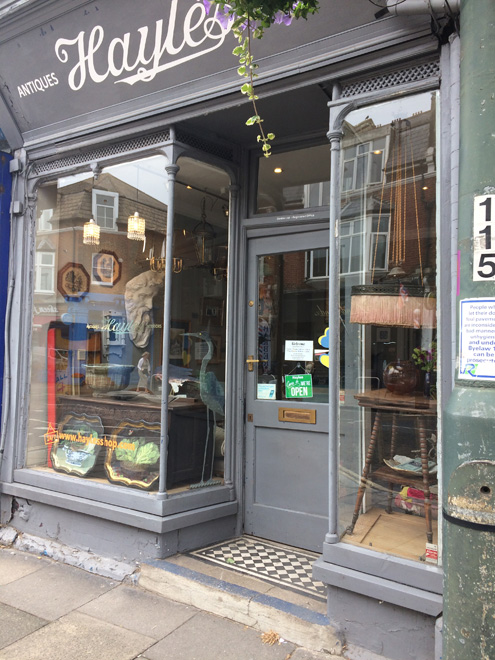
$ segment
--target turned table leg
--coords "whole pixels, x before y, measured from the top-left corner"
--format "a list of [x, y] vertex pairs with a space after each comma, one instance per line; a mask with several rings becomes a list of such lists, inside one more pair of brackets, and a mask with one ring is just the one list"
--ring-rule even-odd
[[376, 444], [379, 429], [381, 422], [381, 412], [377, 410], [374, 422], [366, 457], [364, 468], [362, 474], [358, 491], [353, 515], [352, 520], [346, 531], [348, 534], [352, 534], [356, 523], [359, 516], [363, 498], [367, 483]]
[[426, 533], [428, 543], [432, 543], [433, 538], [432, 527], [431, 506], [429, 482], [428, 454], [426, 434], [422, 417], [418, 417], [417, 421], [419, 437], [423, 482], [423, 487], [425, 498], [424, 506], [425, 510]]
[[[397, 414], [394, 412], [392, 415], [391, 441], [390, 450], [390, 457], [392, 460], [396, 450], [397, 433], [398, 429], [397, 422]], [[387, 511], [390, 515], [392, 512], [392, 508], [394, 492], [393, 487], [393, 483], [389, 483], [388, 502]]]

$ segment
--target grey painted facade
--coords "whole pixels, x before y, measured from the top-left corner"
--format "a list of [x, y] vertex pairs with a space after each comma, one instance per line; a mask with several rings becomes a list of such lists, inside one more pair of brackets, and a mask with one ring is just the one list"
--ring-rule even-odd
[[[244, 365], [247, 339], [245, 305], [248, 294], [247, 254], [249, 241], [300, 233], [330, 229], [330, 328], [338, 328], [338, 256], [339, 176], [331, 177], [329, 208], [310, 213], [254, 214], [253, 134], [243, 126], [243, 118], [249, 111], [237, 93], [238, 81], [231, 55], [232, 39], [218, 28], [209, 53], [185, 38], [186, 12], [199, 3], [146, 0], [146, 8], [129, 0], [101, 0], [97, 14], [93, 2], [40, 1], [0, 3], [0, 61], [9, 63], [0, 70], [0, 125], [22, 166], [15, 179], [16, 198], [23, 202], [23, 212], [12, 217], [13, 248], [9, 270], [15, 282], [9, 313], [9, 381], [5, 381], [4, 410], [9, 412], [2, 439], [5, 449], [1, 466], [1, 521], [18, 529], [120, 559], [161, 558], [239, 535], [244, 531], [246, 493], [244, 456], [246, 438]], [[170, 182], [179, 156], [196, 157], [225, 170], [230, 177], [230, 216], [226, 388], [226, 420], [225, 484], [169, 496], [163, 482], [155, 495], [25, 468], [25, 459], [30, 385], [32, 281], [34, 250], [34, 212], [39, 185], [56, 177], [81, 172], [91, 163], [106, 165], [155, 154], [166, 154]], [[438, 117], [441, 151], [437, 253], [442, 347], [440, 404], [446, 401], [453, 385], [455, 343], [452, 333], [456, 211], [459, 96], [459, 40], [455, 36], [443, 44], [431, 33], [429, 16], [374, 17], [375, 7], [366, 0], [326, 0], [318, 17], [287, 28], [275, 28], [259, 46], [260, 94], [265, 101], [266, 119], [276, 121], [278, 144], [283, 148], [327, 135], [333, 172], [339, 171], [342, 122], [352, 110], [383, 100], [441, 89]], [[442, 568], [406, 560], [341, 543], [338, 525], [339, 376], [335, 360], [328, 412], [328, 482], [323, 489], [328, 495], [328, 518], [321, 535], [314, 575], [328, 585], [328, 616], [350, 644], [396, 660], [433, 658], [435, 624], [442, 611]], [[129, 43], [146, 24], [151, 45], [157, 29], [167, 44], [148, 79], [116, 83], [125, 74], [108, 72], [109, 44], [130, 34]], [[88, 57], [78, 60], [77, 47], [88, 49], [89, 35], [102, 40], [91, 71]], [[338, 331], [330, 335], [330, 353], [339, 354]], [[162, 397], [162, 419], [167, 417], [168, 398]], [[311, 111], [307, 108], [318, 95], [319, 105]], [[135, 60], [138, 46], [129, 46]], [[138, 70], [129, 66], [128, 78]], [[174, 38], [166, 42], [166, 29]]]

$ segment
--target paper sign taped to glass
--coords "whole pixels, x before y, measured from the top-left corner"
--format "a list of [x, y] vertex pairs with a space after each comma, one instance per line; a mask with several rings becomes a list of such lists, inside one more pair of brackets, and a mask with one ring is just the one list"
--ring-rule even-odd
[[477, 380], [495, 380], [495, 298], [475, 298], [473, 299], [465, 299], [460, 301], [460, 336], [459, 379], [476, 381]]

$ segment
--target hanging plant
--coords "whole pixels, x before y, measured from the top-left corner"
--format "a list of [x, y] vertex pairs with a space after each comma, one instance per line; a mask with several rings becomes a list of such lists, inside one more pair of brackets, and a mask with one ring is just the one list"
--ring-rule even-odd
[[254, 87], [257, 65], [254, 60], [252, 53], [252, 39], [261, 39], [267, 28], [274, 24], [290, 25], [293, 19], [305, 18], [319, 9], [319, 0], [296, 1], [292, 0], [228, 0], [203, 0], [206, 11], [213, 5], [217, 5], [217, 18], [231, 25], [231, 29], [238, 42], [238, 46], [234, 48], [233, 53], [239, 60], [238, 74], [246, 80], [241, 87], [241, 91], [252, 103], [254, 114], [245, 122], [249, 126], [256, 125], [259, 131], [257, 139], [260, 144], [265, 158], [271, 155], [271, 144], [275, 137], [273, 133], [265, 131], [262, 124], [263, 120], [259, 114], [256, 101], [260, 98], [255, 94]]

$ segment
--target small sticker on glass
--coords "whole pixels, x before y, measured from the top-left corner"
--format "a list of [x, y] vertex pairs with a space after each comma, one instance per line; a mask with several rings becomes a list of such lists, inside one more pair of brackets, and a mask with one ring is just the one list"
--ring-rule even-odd
[[265, 400], [275, 400], [276, 396], [276, 383], [259, 383], [257, 386], [257, 398]]

